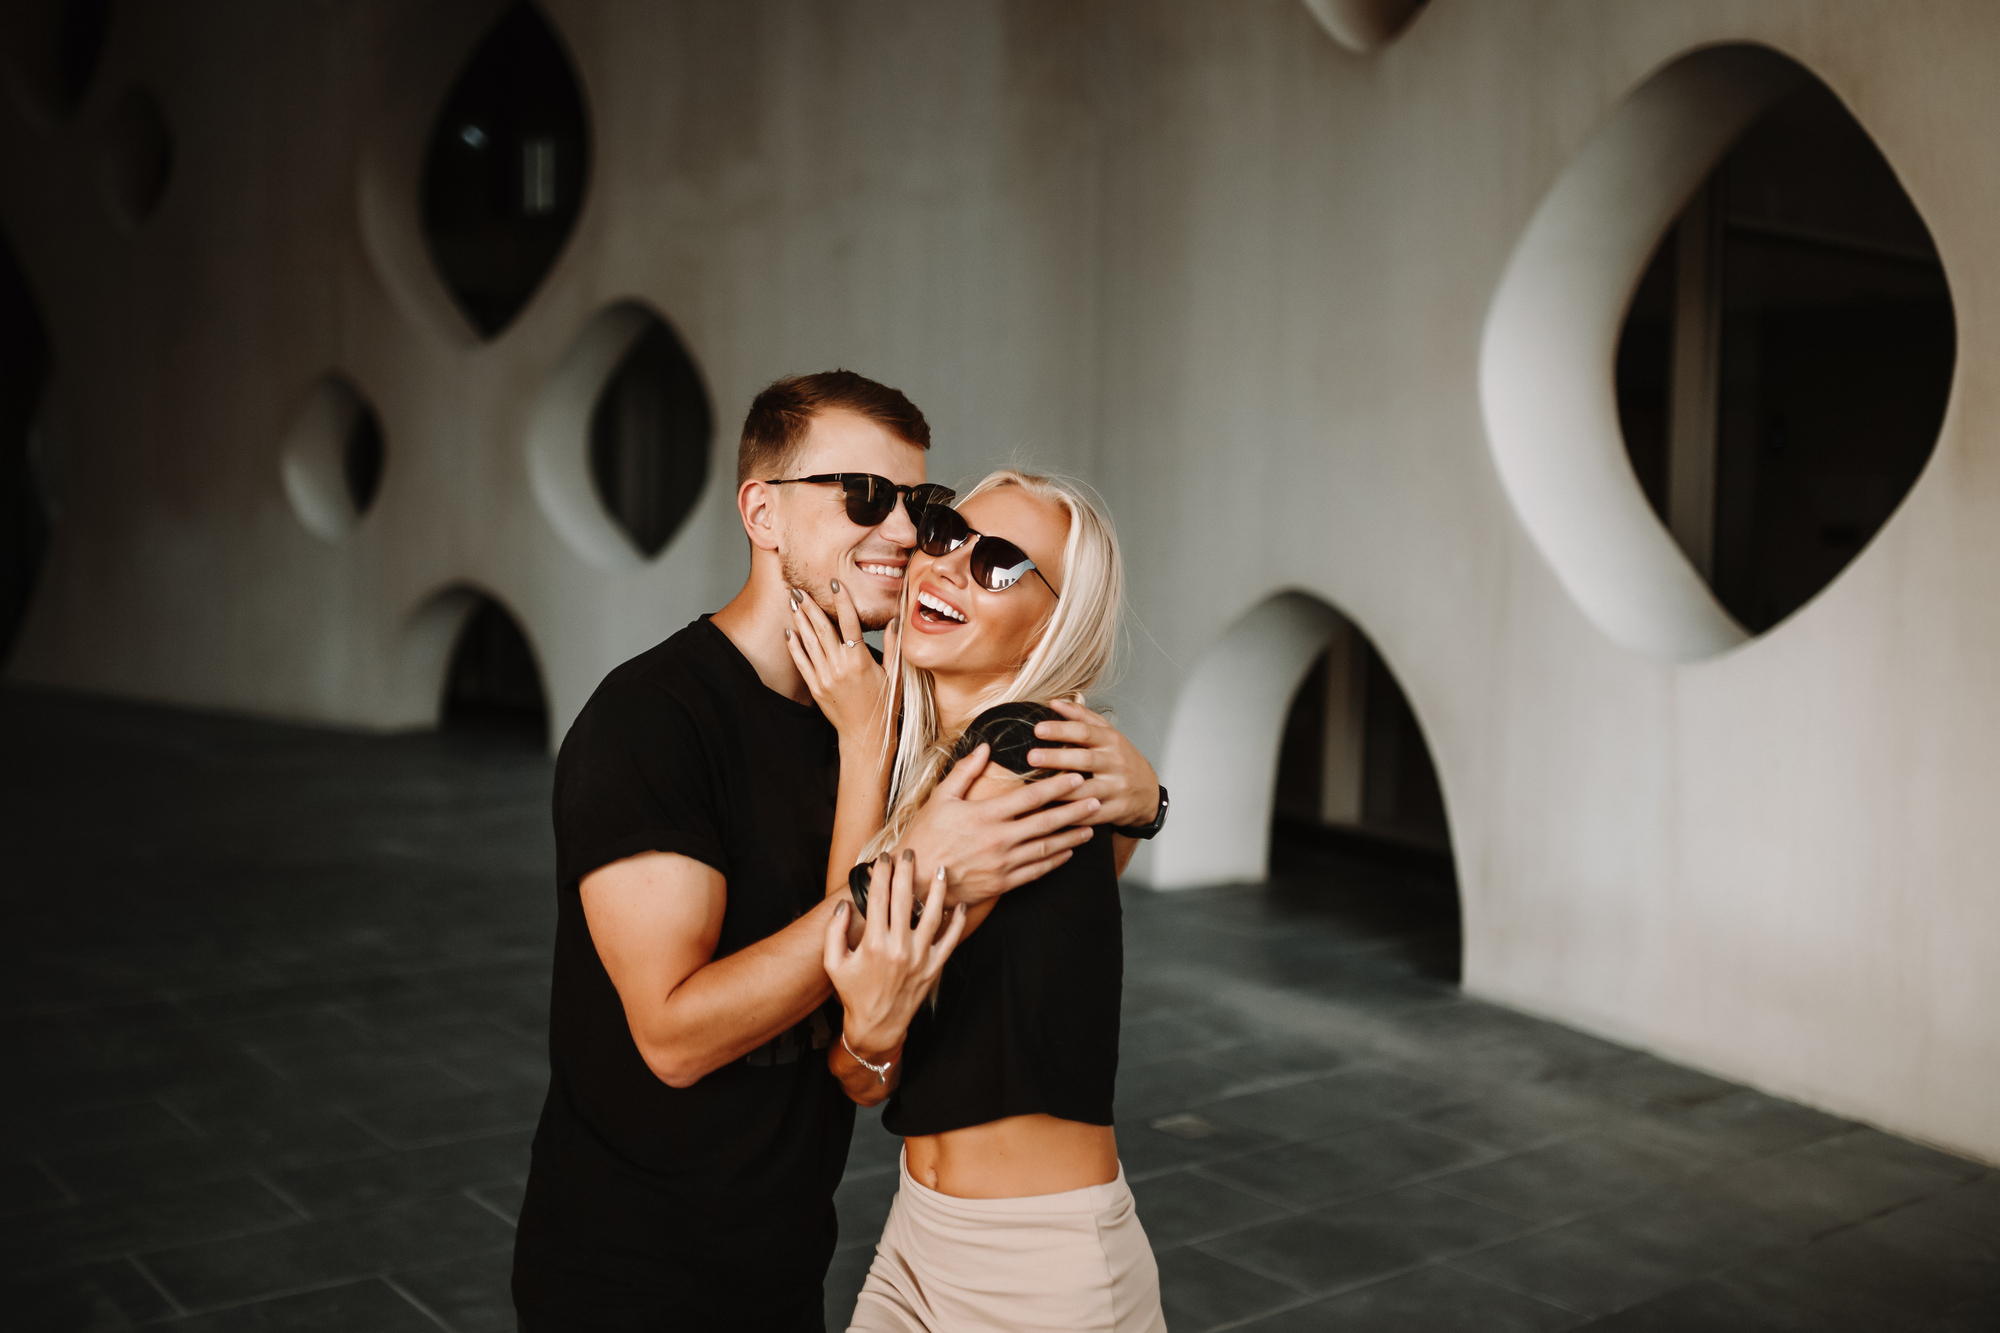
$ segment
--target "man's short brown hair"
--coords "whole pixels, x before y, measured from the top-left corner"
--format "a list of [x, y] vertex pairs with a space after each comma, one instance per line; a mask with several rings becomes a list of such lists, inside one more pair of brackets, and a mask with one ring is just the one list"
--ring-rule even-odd
[[781, 478], [802, 449], [813, 417], [829, 411], [848, 411], [874, 422], [902, 441], [926, 450], [930, 447], [930, 429], [924, 415], [902, 392], [845, 369], [777, 379], [754, 398], [746, 417], [739, 445], [737, 481]]

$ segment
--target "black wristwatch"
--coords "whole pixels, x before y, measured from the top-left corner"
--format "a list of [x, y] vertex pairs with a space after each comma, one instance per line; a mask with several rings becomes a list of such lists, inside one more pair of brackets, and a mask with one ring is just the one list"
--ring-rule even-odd
[[1136, 839], [1151, 839], [1161, 831], [1165, 824], [1168, 812], [1168, 792], [1162, 783], [1158, 788], [1158, 808], [1152, 821], [1144, 825], [1114, 826], [1115, 832]]

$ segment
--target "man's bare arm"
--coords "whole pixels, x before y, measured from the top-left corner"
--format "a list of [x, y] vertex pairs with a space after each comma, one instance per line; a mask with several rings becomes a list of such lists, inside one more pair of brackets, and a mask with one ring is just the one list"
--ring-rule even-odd
[[593, 942], [620, 997], [633, 1039], [650, 1069], [669, 1086], [683, 1088], [789, 1030], [833, 993], [822, 963], [823, 937], [833, 906], [846, 900], [845, 892], [829, 898], [779, 932], [722, 959], [713, 959], [727, 901], [725, 877], [708, 865], [676, 853], [648, 852], [602, 867], [581, 880], [582, 903]]

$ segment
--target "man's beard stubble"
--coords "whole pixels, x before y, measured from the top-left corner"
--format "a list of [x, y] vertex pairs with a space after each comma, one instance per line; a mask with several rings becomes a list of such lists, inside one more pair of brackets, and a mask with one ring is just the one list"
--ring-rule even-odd
[[[781, 572], [787, 586], [803, 589], [836, 627], [839, 623], [838, 612], [829, 587], [809, 577], [789, 551], [780, 551]], [[861, 614], [860, 621], [864, 632], [883, 629], [897, 612], [892, 608], [888, 613], [875, 615]]]

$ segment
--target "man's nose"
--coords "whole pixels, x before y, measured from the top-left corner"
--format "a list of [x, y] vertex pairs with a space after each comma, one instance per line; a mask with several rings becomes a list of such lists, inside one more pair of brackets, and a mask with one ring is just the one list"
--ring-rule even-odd
[[906, 497], [898, 494], [896, 506], [890, 514], [876, 529], [877, 534], [884, 540], [896, 546], [906, 553], [916, 545], [917, 533], [913, 519], [909, 511]]

